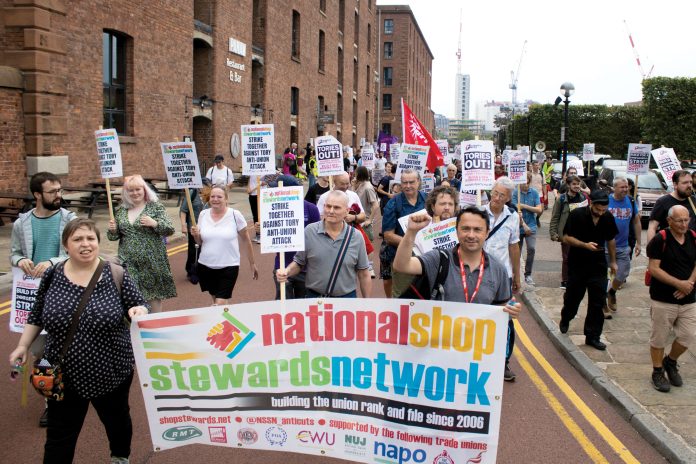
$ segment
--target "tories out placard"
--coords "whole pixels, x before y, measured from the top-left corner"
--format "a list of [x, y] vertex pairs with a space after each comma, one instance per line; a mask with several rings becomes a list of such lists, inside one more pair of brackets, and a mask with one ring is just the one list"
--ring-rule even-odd
[[462, 184], [469, 190], [487, 190], [492, 188], [495, 179], [494, 174], [494, 159], [495, 149], [492, 141], [471, 140], [462, 143], [462, 172], [463, 170]]
[[663, 174], [665, 181], [669, 183], [671, 182], [673, 173], [681, 169], [681, 165], [672, 147], [670, 148], [662, 147], [651, 151], [652, 155], [658, 167]]
[[265, 124], [263, 125], [241, 125], [242, 143], [242, 174], [249, 176], [261, 176], [276, 173], [274, 137], [274, 124]]
[[289, 187], [265, 188], [261, 189], [260, 210], [259, 218], [261, 226], [260, 230], [261, 236], [261, 253], [269, 253], [304, 250], [304, 208], [303, 199], [304, 195], [302, 186], [287, 186]]
[[194, 188], [202, 188], [202, 181], [197, 156], [195, 142], [173, 142], [169, 143], [160, 143], [164, 162], [164, 166], [167, 174], [169, 188], [173, 189]]
[[315, 151], [317, 163], [318, 175], [325, 176], [341, 174], [345, 172], [343, 162], [343, 146], [334, 136], [320, 136], [315, 139]]
[[118, 135], [115, 129], [105, 129], [95, 131], [95, 135], [98, 158], [99, 165], [102, 178], [106, 179], [122, 177], [122, 159]]
[[503, 389], [503, 374], [508, 316], [500, 307], [442, 301], [371, 299], [340, 299], [325, 298], [256, 302], [154, 314], [135, 320], [131, 326], [132, 341], [154, 449], [163, 450], [191, 444], [292, 452], [364, 462], [459, 463], [494, 463], [496, 459]]
[[646, 174], [649, 170], [649, 165], [652, 146], [651, 144], [641, 144], [631, 143], [629, 145], [627, 159], [627, 174], [639, 175], [640, 174]]
[[410, 144], [402, 144], [399, 159], [394, 177], [395, 181], [400, 182], [401, 180], [401, 172], [406, 169], [413, 169], [422, 175], [425, 169], [429, 147], [425, 146]]
[[12, 271], [13, 282], [12, 289], [12, 295], [11, 310], [9, 324], [10, 331], [22, 333], [28, 317], [34, 305], [41, 279], [27, 275], [19, 268], [13, 266]]

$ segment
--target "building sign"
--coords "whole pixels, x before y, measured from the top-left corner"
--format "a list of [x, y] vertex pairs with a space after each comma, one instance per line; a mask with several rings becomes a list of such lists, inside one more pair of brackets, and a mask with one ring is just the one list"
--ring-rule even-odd
[[235, 39], [231, 37], [229, 39], [229, 52], [245, 57], [246, 55], [246, 44]]

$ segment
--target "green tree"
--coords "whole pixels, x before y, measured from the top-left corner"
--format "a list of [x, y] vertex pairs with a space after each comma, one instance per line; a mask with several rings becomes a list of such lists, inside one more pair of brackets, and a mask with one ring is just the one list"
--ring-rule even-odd
[[642, 124], [645, 143], [650, 143], [654, 146], [665, 146], [674, 148], [675, 152], [682, 158], [691, 158], [696, 152], [696, 109], [696, 78], [678, 78], [656, 77], [643, 80], [643, 113]]

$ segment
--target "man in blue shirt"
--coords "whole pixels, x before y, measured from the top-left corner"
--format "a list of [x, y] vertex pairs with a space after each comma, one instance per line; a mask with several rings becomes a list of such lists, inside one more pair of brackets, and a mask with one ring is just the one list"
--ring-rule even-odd
[[608, 292], [606, 305], [603, 309], [605, 319], [612, 319], [612, 313], [617, 310], [616, 292], [626, 280], [630, 272], [631, 258], [631, 248], [629, 244], [629, 228], [634, 227], [636, 240], [635, 249], [635, 256], [639, 256], [641, 252], [641, 228], [640, 217], [634, 199], [628, 195], [628, 183], [626, 178], [616, 177], [613, 182], [613, 194], [609, 196], [609, 212], [613, 215], [618, 230], [618, 234], [615, 239], [616, 243], [616, 260], [618, 269], [611, 283], [611, 287]]
[[520, 230], [520, 239], [519, 244], [521, 253], [525, 240], [527, 244], [527, 254], [525, 260], [524, 280], [527, 285], [531, 286], [535, 285], [531, 275], [534, 261], [536, 244], [537, 224], [537, 215], [543, 213], [543, 206], [540, 201], [540, 195], [538, 191], [530, 186], [532, 178], [532, 173], [527, 171], [527, 183], [520, 185], [520, 198], [518, 202], [518, 194], [517, 190], [514, 191], [512, 199], [513, 207], [517, 208], [518, 204], [521, 211]]

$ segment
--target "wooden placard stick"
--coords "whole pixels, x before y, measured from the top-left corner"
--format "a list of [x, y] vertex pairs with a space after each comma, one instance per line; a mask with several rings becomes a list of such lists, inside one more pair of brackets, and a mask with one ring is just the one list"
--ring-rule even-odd
[[[286, 270], [285, 259], [285, 252], [280, 250], [279, 255], [279, 269]], [[286, 296], [286, 291], [285, 282], [280, 282], [280, 300], [285, 302]], [[278, 181], [278, 187], [283, 187], [283, 181]]]

